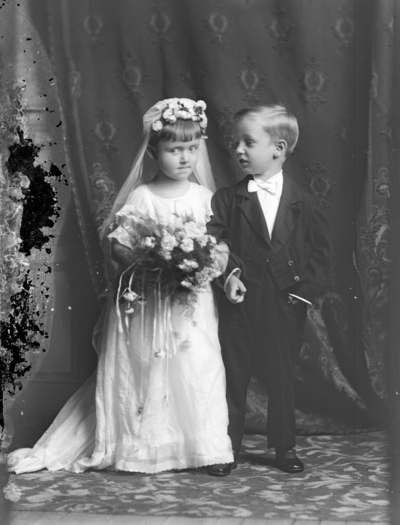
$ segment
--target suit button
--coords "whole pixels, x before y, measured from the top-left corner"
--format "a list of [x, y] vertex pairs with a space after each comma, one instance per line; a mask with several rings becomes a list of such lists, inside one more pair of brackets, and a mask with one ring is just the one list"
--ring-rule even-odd
[[300, 280], [299, 276], [294, 276], [294, 281], [299, 281]]
[[288, 264], [289, 266], [293, 266], [294, 265], [294, 261], [290, 260], [289, 259]]

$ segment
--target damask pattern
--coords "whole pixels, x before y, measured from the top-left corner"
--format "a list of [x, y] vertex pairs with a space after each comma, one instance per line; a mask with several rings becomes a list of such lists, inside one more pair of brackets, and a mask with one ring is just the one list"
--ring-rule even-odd
[[95, 196], [93, 200], [95, 221], [98, 228], [100, 228], [103, 222], [109, 214], [116, 196], [116, 192], [114, 188], [114, 183], [108, 176], [101, 163], [96, 161], [93, 166], [93, 170], [90, 176]]
[[88, 45], [93, 47], [97, 44], [101, 44], [101, 40], [100, 37], [101, 33], [104, 29], [105, 24], [103, 20], [100, 15], [93, 11], [83, 19], [82, 26], [84, 31], [88, 39]]
[[353, 19], [353, 10], [346, 5], [343, 5], [338, 11], [338, 17], [335, 21], [330, 27], [331, 31], [334, 36], [339, 42], [337, 47], [341, 52], [346, 52], [353, 41], [355, 27]]
[[301, 86], [303, 91], [304, 100], [314, 109], [319, 109], [320, 105], [324, 103], [325, 101], [324, 95], [330, 80], [325, 76], [323, 67], [321, 63], [317, 61], [316, 57], [312, 56], [309, 62], [304, 66], [304, 74], [299, 80]]
[[265, 77], [261, 76], [258, 70], [257, 63], [249, 56], [247, 56], [243, 63], [243, 66], [238, 76], [239, 83], [241, 88], [243, 92], [243, 99], [250, 105], [255, 105], [259, 101], [259, 97], [258, 93], [265, 84]]
[[290, 49], [295, 26], [288, 17], [287, 10], [280, 5], [278, 5], [275, 12], [275, 17], [269, 24], [265, 26], [267, 32], [274, 42], [272, 48], [277, 50], [281, 55]]
[[368, 367], [372, 386], [379, 396], [384, 399], [387, 395], [387, 389], [385, 383], [385, 371], [383, 365], [385, 361], [385, 342], [388, 336], [387, 330], [381, 318], [381, 313], [388, 306], [389, 298], [389, 279], [391, 259], [389, 254], [390, 190], [390, 180], [387, 168], [381, 168], [374, 182], [374, 192], [377, 197], [377, 202], [371, 206], [365, 226], [360, 226], [361, 242], [361, 254], [367, 260], [366, 277], [369, 283], [369, 298], [365, 306], [364, 339]]
[[[321, 397], [328, 396], [333, 403], [347, 392], [338, 381], [333, 391], [326, 357], [324, 333], [331, 337], [333, 358], [339, 352], [337, 345], [355, 362], [366, 359], [370, 376], [362, 379], [372, 384], [378, 397], [384, 397], [387, 326], [383, 323], [387, 305], [387, 247], [389, 232], [383, 219], [387, 192], [383, 168], [388, 169], [388, 153], [394, 133], [390, 119], [378, 115], [389, 115], [392, 102], [389, 73], [385, 78], [385, 72], [393, 58], [378, 59], [382, 50], [393, 50], [393, 11], [389, 4], [377, 6], [375, 20], [368, 20], [374, 27], [371, 86], [365, 86], [366, 69], [358, 79], [355, 74], [355, 55], [351, 52], [361, 30], [361, 9], [356, 1], [331, 0], [327, 9], [317, 0], [301, 2], [302, 17], [299, 19], [299, 1], [265, 2], [258, 0], [139, 0], [131, 1], [117, 0], [111, 22], [107, 0], [90, 1], [63, 0], [61, 10], [49, 1], [52, 49], [59, 79], [69, 78], [68, 85], [60, 83], [60, 96], [66, 115], [70, 161], [93, 280], [98, 288], [104, 283], [96, 276], [103, 257], [97, 239], [97, 226], [129, 171], [141, 137], [142, 113], [158, 100], [169, 96], [185, 96], [204, 99], [208, 105], [210, 158], [219, 186], [225, 186], [239, 179], [240, 169], [234, 170], [234, 157], [231, 153], [233, 114], [243, 106], [283, 102], [299, 118], [300, 144], [288, 161], [288, 173], [319, 200], [331, 225], [337, 246], [337, 263], [332, 281], [332, 297], [339, 298], [330, 312], [332, 322], [313, 338], [307, 337], [305, 350], [315, 358], [315, 368], [308, 381], [318, 378]], [[373, 105], [371, 115], [380, 119], [369, 140], [372, 162], [369, 174], [364, 148], [353, 151], [356, 138], [366, 136], [368, 129], [358, 127], [359, 110], [367, 107], [369, 95]], [[362, 307], [360, 297], [353, 299], [347, 290], [360, 276], [367, 305]], [[343, 235], [343, 217], [358, 224], [356, 246], [353, 235]], [[349, 195], [358, 195], [364, 184], [367, 195], [357, 210]], [[345, 303], [348, 320], [346, 328], [341, 324], [339, 300]], [[363, 341], [355, 330], [360, 316], [364, 317]], [[351, 282], [348, 270], [353, 264], [353, 252], [357, 265]], [[103, 60], [92, 61], [96, 49], [101, 49]], [[355, 409], [359, 408], [358, 397], [347, 397]], [[371, 57], [363, 57], [363, 64], [371, 64]], [[354, 106], [354, 96], [361, 102]]]
[[206, 20], [203, 20], [203, 23], [207, 30], [211, 32], [212, 35], [211, 42], [215, 44], [221, 48], [228, 45], [227, 35], [226, 34], [229, 27], [229, 23], [228, 19], [226, 15], [218, 11], [215, 11], [210, 14]]
[[308, 171], [309, 172], [308, 181], [304, 185], [305, 189], [315, 196], [323, 207], [326, 208], [331, 207], [330, 198], [332, 194], [336, 191], [337, 184], [333, 183], [331, 179], [328, 175], [328, 169], [317, 162], [315, 165], [310, 167]]
[[109, 158], [116, 154], [118, 151], [117, 141], [119, 133], [119, 130], [110, 112], [102, 108], [98, 113], [97, 123], [93, 131], [93, 135], [100, 143], [100, 151], [106, 155]]
[[171, 27], [173, 23], [171, 18], [168, 12], [168, 7], [166, 1], [162, 0], [161, 2], [153, 2], [153, 11], [149, 19], [145, 23], [146, 28], [156, 37], [152, 40], [154, 45], [164, 45], [172, 43], [171, 34], [170, 36]]
[[145, 86], [148, 80], [148, 74], [144, 70], [140, 63], [139, 59], [129, 52], [124, 56], [124, 66], [120, 77], [127, 90], [129, 99], [136, 103], [145, 96]]
[[220, 517], [318, 520], [375, 522], [380, 523], [389, 521], [389, 485], [390, 473], [386, 438], [381, 432], [338, 437], [326, 436], [298, 437], [297, 451], [306, 464], [304, 474], [288, 475], [277, 469], [272, 455], [267, 452], [266, 438], [262, 436], [246, 436], [239, 459], [238, 468], [229, 477], [222, 480], [208, 477], [203, 469], [164, 473], [152, 476], [111, 471], [89, 472], [79, 475], [63, 472], [42, 472], [12, 476], [5, 490], [6, 497], [14, 503], [14, 510], [25, 510], [71, 512], [90, 512], [96, 514], [132, 514], [158, 516]]

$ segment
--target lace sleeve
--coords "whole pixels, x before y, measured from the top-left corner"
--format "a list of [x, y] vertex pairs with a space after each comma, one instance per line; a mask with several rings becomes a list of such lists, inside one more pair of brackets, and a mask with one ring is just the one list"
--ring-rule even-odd
[[120, 225], [111, 233], [107, 236], [110, 240], [114, 238], [121, 244], [131, 249], [133, 249], [133, 244], [131, 239], [131, 235], [129, 233], [124, 227], [125, 226]]
[[205, 223], [207, 223], [210, 221], [211, 217], [213, 214], [212, 208], [211, 206], [212, 192], [210, 191], [206, 188], [202, 188], [203, 192], [203, 209], [204, 211]]
[[210, 220], [213, 213], [211, 205], [211, 198], [207, 200], [205, 204], [205, 220], [207, 224]]

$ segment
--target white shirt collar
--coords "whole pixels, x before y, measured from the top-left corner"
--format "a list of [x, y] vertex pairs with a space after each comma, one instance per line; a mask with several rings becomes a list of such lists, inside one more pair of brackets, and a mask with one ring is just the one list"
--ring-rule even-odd
[[[268, 181], [273, 182], [283, 182], [283, 172], [281, 169], [279, 172], [270, 178], [269, 177]], [[264, 180], [259, 177], [255, 176], [253, 176], [254, 180], [258, 180], [262, 182], [266, 182]]]

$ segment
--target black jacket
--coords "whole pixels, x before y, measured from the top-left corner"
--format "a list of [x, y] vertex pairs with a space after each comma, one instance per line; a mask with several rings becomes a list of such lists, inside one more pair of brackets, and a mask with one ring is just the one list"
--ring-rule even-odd
[[333, 258], [331, 235], [326, 218], [321, 210], [318, 202], [289, 178], [284, 177], [283, 189], [274, 227], [272, 239], [270, 239], [264, 216], [256, 192], [250, 193], [246, 190], [251, 175], [233, 186], [219, 189], [212, 198], [212, 208], [213, 214], [208, 225], [208, 232], [228, 244], [231, 253], [225, 277], [236, 267], [241, 267], [243, 278], [260, 284], [267, 264], [279, 288], [300, 296], [312, 302], [327, 289]]

